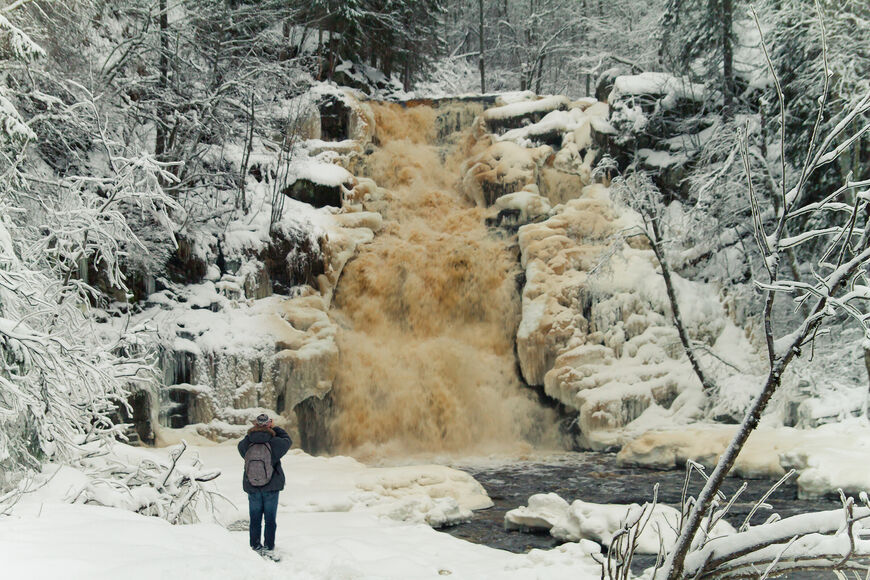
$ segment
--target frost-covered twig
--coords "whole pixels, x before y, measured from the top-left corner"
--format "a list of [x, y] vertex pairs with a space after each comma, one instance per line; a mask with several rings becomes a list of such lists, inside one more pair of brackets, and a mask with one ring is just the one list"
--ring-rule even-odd
[[[626, 515], [626, 519], [619, 530], [614, 534], [609, 546], [607, 557], [603, 564], [602, 576], [608, 580], [628, 580], [631, 576], [631, 565], [634, 555], [637, 551], [640, 536], [649, 524], [655, 511], [658, 501], [659, 483], [653, 487], [653, 496], [651, 502], [645, 503], [637, 512], [636, 517], [632, 517], [630, 509]], [[659, 541], [662, 542], [663, 535], [659, 533]]]
[[782, 476], [775, 484], [770, 487], [767, 491], [753, 506], [741, 525], [738, 531], [745, 531], [749, 529], [750, 522], [752, 518], [758, 510], [763, 507], [770, 507], [766, 503], [767, 499], [784, 483], [795, 473], [795, 469], [790, 469], [787, 473]]
[[14, 507], [22, 497], [22, 493], [19, 488], [16, 488], [0, 496], [0, 517], [10, 515]]
[[170, 451], [170, 457], [172, 461], [171, 465], [167, 472], [166, 476], [163, 481], [162, 485], [165, 486], [169, 480], [176, 466], [178, 461], [184, 452], [187, 448], [187, 444], [186, 441], [182, 440], [181, 447], [177, 447]]
[[287, 186], [291, 176], [291, 165], [295, 151], [295, 147], [301, 136], [301, 120], [303, 103], [301, 99], [297, 99], [291, 106], [288, 111], [284, 128], [284, 132], [278, 153], [275, 173], [272, 185], [272, 202], [270, 218], [270, 231], [282, 218]]

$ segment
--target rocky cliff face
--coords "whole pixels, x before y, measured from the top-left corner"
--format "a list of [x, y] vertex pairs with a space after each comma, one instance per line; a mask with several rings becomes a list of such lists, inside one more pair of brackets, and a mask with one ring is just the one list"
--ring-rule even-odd
[[[273, 155], [263, 148], [253, 150], [247, 184], [253, 212], [228, 221], [220, 231], [203, 227], [199, 236], [186, 241], [185, 262], [179, 261], [176, 269], [187, 274], [153, 284], [133, 322], [152, 328], [159, 350], [162, 375], [149, 396], [140, 398], [136, 414], [147, 418], [149, 426], [185, 427], [216, 441], [239, 436], [258, 413], [266, 410], [299, 436], [296, 410], [324, 406], [309, 401], [327, 399], [337, 372], [339, 354], [335, 339], [336, 327], [327, 314], [338, 278], [359, 244], [370, 241], [381, 226], [380, 215], [345, 206], [344, 198], [353, 198], [365, 186], [334, 162], [361, 148], [371, 139], [369, 108], [339, 91], [315, 93], [288, 105], [307, 139], [285, 154]], [[319, 209], [293, 198], [313, 191], [321, 193]], [[277, 196], [284, 196], [282, 215], [276, 220], [272, 210]], [[312, 437], [302, 437], [312, 448], [319, 444]]]

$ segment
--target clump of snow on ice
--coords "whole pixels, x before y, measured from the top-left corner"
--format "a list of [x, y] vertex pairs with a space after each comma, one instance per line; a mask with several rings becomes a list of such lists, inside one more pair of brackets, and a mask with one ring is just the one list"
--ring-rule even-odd
[[535, 494], [528, 499], [528, 505], [519, 507], [507, 512], [504, 521], [505, 529], [512, 530], [532, 531], [537, 530], [550, 530], [565, 514], [570, 507], [568, 502], [555, 493], [548, 493], [544, 494]]
[[424, 522], [434, 527], [439, 527], [470, 521], [473, 509], [485, 509], [493, 505], [480, 484], [469, 475], [457, 470], [437, 465], [407, 467], [389, 467], [370, 469], [357, 478], [356, 485], [363, 492], [354, 496], [354, 500], [374, 509], [376, 513], [401, 521]]
[[870, 475], [866, 470], [855, 467], [867, 465], [870, 460], [870, 428], [865, 419], [850, 419], [839, 423], [823, 425], [813, 430], [800, 432], [803, 436], [797, 439], [789, 450], [781, 454], [781, 464], [786, 469], [793, 468], [798, 471], [798, 496], [803, 499], [821, 497], [832, 494], [841, 489], [848, 494], [858, 494], [870, 488]]

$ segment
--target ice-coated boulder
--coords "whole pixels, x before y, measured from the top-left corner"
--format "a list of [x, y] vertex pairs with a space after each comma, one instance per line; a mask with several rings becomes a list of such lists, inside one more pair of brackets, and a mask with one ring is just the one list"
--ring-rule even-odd
[[478, 206], [485, 207], [493, 205], [498, 198], [504, 195], [522, 190], [527, 186], [537, 184], [539, 169], [551, 154], [553, 150], [547, 146], [527, 148], [510, 141], [498, 141], [488, 146], [482, 151], [464, 162], [462, 170], [462, 188], [466, 196]]

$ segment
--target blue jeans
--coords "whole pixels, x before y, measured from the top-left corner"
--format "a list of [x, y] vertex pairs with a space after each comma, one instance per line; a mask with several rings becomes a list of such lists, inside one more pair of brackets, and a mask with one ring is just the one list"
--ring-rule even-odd
[[[250, 522], [249, 528], [251, 548], [256, 549], [262, 546], [270, 550], [274, 549], [276, 526], [276, 518], [279, 490], [248, 493]], [[261, 522], [265, 519], [264, 541], [261, 545], [260, 537], [261, 531]]]

